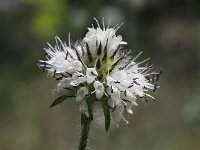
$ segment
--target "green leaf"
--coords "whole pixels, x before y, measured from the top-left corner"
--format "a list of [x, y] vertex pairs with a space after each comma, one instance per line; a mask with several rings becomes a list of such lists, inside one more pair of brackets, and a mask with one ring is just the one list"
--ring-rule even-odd
[[71, 96], [63, 95], [65, 96], [61, 96], [54, 100], [52, 104], [51, 103], [50, 108], [56, 106], [54, 105], [60, 104], [67, 98], [73, 97], [75, 96]]
[[105, 127], [107, 133], [108, 131], [110, 126], [110, 122], [111, 120], [109, 107], [108, 100], [104, 98], [104, 99], [100, 100], [100, 102], [101, 102], [104, 113], [105, 121]]
[[86, 97], [86, 101], [88, 108], [89, 115], [91, 119], [92, 120], [93, 120], [92, 107], [92, 105], [94, 101], [92, 97], [88, 97], [87, 99]]
[[87, 118], [85, 114], [83, 113], [82, 112], [81, 119], [81, 125], [82, 127]]
[[86, 116], [87, 115], [83, 114], [81, 115], [85, 117], [83, 118], [85, 118], [83, 123], [82, 126], [81, 139], [80, 137], [79, 148], [77, 149], [81, 150], [85, 150], [87, 145], [88, 138], [90, 127], [91, 122], [91, 118]]

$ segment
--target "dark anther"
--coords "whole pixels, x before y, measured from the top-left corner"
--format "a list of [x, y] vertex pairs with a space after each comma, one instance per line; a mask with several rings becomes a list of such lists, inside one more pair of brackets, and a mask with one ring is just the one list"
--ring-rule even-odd
[[133, 80], [136, 80], [140, 78], [138, 78], [133, 78]]
[[134, 86], [132, 83], [130, 86], [127, 87], [130, 88]]
[[133, 79], [133, 83], [135, 83], [135, 84], [140, 86], [140, 84], [134, 80]]
[[68, 74], [71, 78], [72, 76], [73, 75], [67, 72], [65, 73]]
[[97, 75], [93, 72], [90, 73], [95, 76]]
[[131, 101], [125, 99], [121, 99], [125, 102], [127, 102], [131, 103]]
[[114, 83], [120, 83], [120, 81], [114, 81]]
[[82, 73], [81, 75], [78, 75], [78, 77], [83, 77]]

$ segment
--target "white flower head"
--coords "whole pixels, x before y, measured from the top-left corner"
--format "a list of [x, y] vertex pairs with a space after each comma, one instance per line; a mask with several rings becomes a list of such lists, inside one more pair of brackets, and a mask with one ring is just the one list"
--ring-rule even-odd
[[[148, 65], [148, 59], [137, 63], [137, 59], [141, 54], [142, 52], [135, 56], [133, 55], [131, 50], [127, 51], [123, 48], [127, 43], [122, 40], [122, 36], [116, 34], [117, 30], [122, 26], [118, 25], [112, 28], [104, 25], [104, 20], [102, 27], [101, 27], [96, 19], [97, 27], [91, 26], [83, 39], [76, 42], [71, 47], [70, 38], [68, 45], [60, 40], [60, 38], [56, 37], [56, 46], [54, 47], [49, 44], [49, 48], [45, 49], [47, 56], [47, 61], [40, 60], [38, 64], [40, 68], [47, 71], [54, 79], [58, 80], [56, 91], [62, 93], [65, 98], [70, 94], [75, 97], [76, 101], [80, 103], [80, 110], [87, 116], [92, 118], [94, 101], [100, 102], [104, 111], [105, 118], [111, 118], [117, 125], [126, 124], [129, 122], [123, 117], [124, 110], [131, 114], [133, 113], [132, 108], [138, 105], [136, 101], [138, 97], [148, 102], [148, 98], [155, 98], [148, 93], [149, 90], [155, 91], [159, 86], [155, 83], [158, 81], [160, 73], [152, 71], [154, 69], [153, 65]], [[52, 104], [52, 106], [62, 102], [64, 98], [61, 98]], [[108, 130], [110, 119], [104, 119]]]

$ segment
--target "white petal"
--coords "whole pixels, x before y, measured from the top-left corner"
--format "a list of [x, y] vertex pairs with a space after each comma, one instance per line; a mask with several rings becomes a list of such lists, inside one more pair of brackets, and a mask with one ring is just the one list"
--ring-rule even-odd
[[134, 101], [132, 102], [134, 106], [138, 106], [137, 102]]
[[96, 79], [93, 77], [88, 76], [87, 79], [87, 83], [89, 84], [94, 83], [92, 82]]
[[131, 114], [133, 114], [133, 112], [131, 108], [127, 108], [127, 112]]
[[104, 93], [104, 87], [102, 83], [98, 81], [95, 81], [93, 85], [95, 89], [96, 98], [99, 99], [101, 99], [103, 97]]
[[69, 64], [68, 68], [68, 72], [72, 74], [78, 71], [82, 71], [82, 63], [81, 62], [77, 60], [74, 60], [68, 63]]
[[71, 86], [78, 86], [79, 82], [79, 81], [74, 79], [74, 81], [73, 79], [70, 83]]
[[128, 124], [128, 121], [123, 117], [122, 112], [116, 109], [116, 110], [112, 112], [112, 117], [114, 121], [117, 125], [126, 124]]
[[93, 82], [98, 75], [97, 70], [96, 72], [95, 68], [87, 68], [86, 71], [87, 83], [90, 84]]

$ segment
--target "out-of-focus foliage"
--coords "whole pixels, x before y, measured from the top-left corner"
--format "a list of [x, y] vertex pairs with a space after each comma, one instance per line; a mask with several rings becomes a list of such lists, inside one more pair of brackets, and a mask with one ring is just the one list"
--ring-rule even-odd
[[139, 60], [152, 56], [152, 63], [156, 65], [158, 70], [164, 70], [160, 80], [161, 88], [155, 93], [157, 102], [149, 101], [149, 103], [139, 102], [139, 106], [134, 108], [134, 115], [128, 116], [130, 124], [126, 126], [121, 126], [118, 130], [114, 125], [107, 135], [101, 127], [99, 130], [99, 124], [94, 124], [92, 128], [90, 145], [91, 149], [100, 150], [161, 150], [189, 150], [187, 149], [198, 150], [200, 147], [200, 99], [200, 41], [200, 0], [102, 0], [79, 0], [75, 1], [59, 0], [0, 0], [0, 67], [1, 68], [0, 79], [0, 149], [5, 150], [21, 150], [25, 149], [30, 150], [62, 150], [67, 149], [72, 150], [77, 148], [79, 138], [80, 124], [80, 115], [78, 107], [74, 101], [68, 101], [50, 110], [49, 106], [55, 98], [51, 92], [55, 84], [42, 73], [37, 67], [37, 60], [44, 57], [43, 47], [47, 47], [46, 42], [54, 44], [54, 36], [57, 35], [62, 39], [67, 41], [68, 33], [71, 33], [72, 41], [83, 37], [88, 27], [94, 22], [93, 17], [100, 19], [104, 16], [107, 23], [109, 17], [112, 25], [118, 23], [125, 22], [118, 32], [123, 35], [124, 40], [129, 43], [127, 49], [133, 49], [135, 56], [140, 50], [145, 51]]
[[52, 35], [59, 31], [62, 26], [65, 22], [65, 17], [67, 17], [68, 13], [68, 4], [62, 0], [55, 0], [57, 1], [47, 0], [24, 0], [24, 2], [30, 5], [36, 10], [34, 13], [32, 20], [32, 27], [34, 31], [38, 34], [45, 35]]

